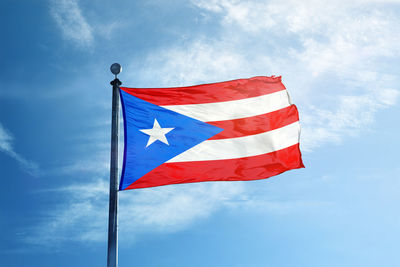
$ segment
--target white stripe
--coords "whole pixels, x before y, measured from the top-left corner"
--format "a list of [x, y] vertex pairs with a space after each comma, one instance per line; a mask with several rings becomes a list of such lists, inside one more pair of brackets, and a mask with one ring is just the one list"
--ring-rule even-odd
[[289, 106], [290, 104], [288, 93], [285, 89], [277, 92], [265, 95], [238, 100], [201, 104], [177, 105], [173, 105], [161, 106], [167, 109], [171, 110], [204, 122], [229, 120], [254, 116], [263, 114], [278, 110]]
[[213, 140], [205, 141], [167, 161], [168, 162], [204, 161], [209, 160], [215, 160], [239, 158], [261, 155], [282, 149], [299, 143], [300, 125], [298, 121], [283, 127], [270, 131], [259, 134], [227, 139]]

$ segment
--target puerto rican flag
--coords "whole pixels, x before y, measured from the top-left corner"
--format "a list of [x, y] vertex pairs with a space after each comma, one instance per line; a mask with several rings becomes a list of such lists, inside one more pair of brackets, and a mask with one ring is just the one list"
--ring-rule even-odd
[[281, 81], [281, 77], [259, 77], [231, 81], [185, 87], [165, 88], [120, 88], [120, 92], [124, 121], [124, 158], [120, 186], [120, 190], [143, 188], [172, 184], [213, 181], [231, 181], [264, 179], [289, 170], [303, 167], [299, 145], [300, 126], [297, 108], [291, 102], [287, 91]]

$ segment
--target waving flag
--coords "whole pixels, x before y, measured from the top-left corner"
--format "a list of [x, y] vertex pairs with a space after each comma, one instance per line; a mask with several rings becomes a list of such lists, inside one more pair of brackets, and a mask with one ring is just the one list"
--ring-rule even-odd
[[264, 179], [281, 173], [288, 170], [304, 167], [299, 147], [299, 137], [300, 129], [298, 112], [296, 106], [291, 104], [289, 96], [279, 77], [255, 77], [248, 79], [242, 79], [224, 82], [185, 87], [167, 88], [129, 88], [121, 87], [120, 93], [124, 118], [125, 139], [124, 156], [120, 190], [151, 187], [172, 184], [211, 181], [228, 181]]

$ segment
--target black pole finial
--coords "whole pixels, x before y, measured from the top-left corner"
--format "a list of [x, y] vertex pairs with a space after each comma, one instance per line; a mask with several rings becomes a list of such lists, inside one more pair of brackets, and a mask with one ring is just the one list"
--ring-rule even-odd
[[122, 70], [122, 68], [120, 64], [118, 63], [113, 63], [110, 67], [111, 72], [115, 75], [115, 78], [117, 78], [117, 76]]
[[123, 83], [117, 78], [117, 76], [122, 70], [122, 68], [120, 64], [119, 63], [115, 63], [110, 66], [110, 71], [115, 75], [115, 79], [109, 83], [112, 85], [115, 86], [119, 86]]

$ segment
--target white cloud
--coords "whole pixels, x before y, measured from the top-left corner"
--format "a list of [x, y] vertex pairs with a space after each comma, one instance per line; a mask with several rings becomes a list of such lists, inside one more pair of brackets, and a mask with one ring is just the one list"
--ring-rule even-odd
[[124, 27], [126, 27], [126, 25], [125, 25], [119, 21], [111, 21], [113, 22], [95, 25], [95, 30], [98, 35], [102, 37], [107, 39], [111, 39], [116, 31]]
[[[149, 56], [147, 60], [147, 64], [142, 69], [140, 75], [141, 79], [148, 81], [152, 81], [155, 73], [159, 74], [155, 86], [168, 86], [185, 85], [194, 83], [198, 83], [209, 80], [218, 80], [221, 76], [226, 77], [233, 77], [240, 74], [240, 71], [247, 68], [243, 64], [250, 65], [240, 53], [233, 53], [227, 43], [217, 42], [201, 39], [193, 42], [187, 47], [173, 47], [159, 51]], [[131, 68], [137, 68], [134, 66], [128, 66], [126, 73], [136, 73], [129, 70]], [[129, 76], [127, 82], [129, 84]], [[242, 73], [241, 75], [247, 75]]]
[[5, 153], [9, 156], [13, 158], [21, 165], [23, 169], [29, 173], [34, 176], [38, 175], [39, 168], [37, 164], [24, 158], [24, 157], [16, 152], [15, 151], [13, 147], [13, 143], [14, 139], [10, 132], [6, 129], [0, 123], [0, 151], [4, 152]]
[[0, 149], [2, 149], [4, 151], [11, 151], [12, 149], [12, 143], [13, 139], [10, 133], [0, 124]]
[[95, 153], [103, 156], [93, 156], [89, 159], [82, 159], [72, 163], [55, 169], [46, 173], [49, 175], [55, 174], [74, 175], [77, 173], [83, 174], [82, 173], [98, 174], [101, 175], [105, 173], [109, 170], [109, 165], [108, 150], [105, 150]]
[[[256, 32], [268, 30], [285, 34], [292, 33], [297, 33], [310, 34], [329, 31], [330, 27], [337, 27], [336, 23], [341, 23], [341, 19], [348, 18], [348, 15], [369, 15], [370, 10], [378, 9], [385, 6], [384, 4], [398, 2], [400, 1], [379, 1], [359, 0], [355, 1], [337, 0], [333, 1], [307, 0], [302, 1], [292, 0], [283, 1], [275, 0], [268, 1], [254, 0], [241, 1], [237, 0], [192, 0], [193, 4], [200, 8], [220, 15], [222, 24], [226, 26], [238, 26], [246, 31], [255, 33]], [[350, 19], [356, 22], [358, 18], [353, 16]]]
[[84, 47], [88, 47], [92, 45], [94, 40], [93, 30], [82, 13], [82, 11], [78, 3], [78, 0], [52, 0], [51, 3], [50, 13], [60, 28], [65, 39], [72, 41], [79, 46]]
[[310, 106], [307, 112], [302, 115], [303, 126], [302, 135], [304, 136], [302, 144], [306, 151], [311, 150], [323, 144], [331, 142], [341, 142], [343, 136], [352, 136], [357, 135], [359, 131], [363, 130], [374, 121], [374, 114], [380, 109], [393, 105], [397, 100], [399, 92], [392, 89], [384, 89], [372, 92], [362, 95], [340, 96], [338, 103], [334, 111], [318, 108], [314, 106]]
[[[244, 191], [241, 183], [204, 183], [198, 184], [160, 187], [153, 189], [149, 189], [120, 192], [119, 209], [119, 237], [122, 242], [128, 242], [134, 240], [139, 233], [156, 231], [169, 232], [181, 230], [197, 220], [206, 218], [213, 212], [227, 205], [231, 199], [236, 198]], [[75, 185], [54, 190], [47, 190], [46, 194], [54, 193], [66, 196], [65, 203], [55, 208], [51, 214], [43, 216], [43, 222], [32, 229], [25, 237], [25, 241], [33, 244], [49, 246], [55, 246], [59, 243], [67, 241], [79, 241], [90, 242], [105, 241], [107, 237], [108, 207], [108, 182], [98, 179], [91, 183]]]
[[48, 190], [44, 193], [48, 194], [55, 193], [60, 196], [67, 192], [67, 197], [61, 206], [55, 207], [50, 214], [43, 214], [43, 221], [39, 224], [30, 229], [28, 227], [28, 232], [23, 234], [25, 241], [32, 244], [51, 246], [55, 247], [59, 244], [66, 241], [99, 241], [104, 239], [104, 236], [107, 231], [107, 203], [106, 199], [108, 195], [106, 182], [99, 180], [94, 183], [86, 184], [79, 184], [53, 190]]

